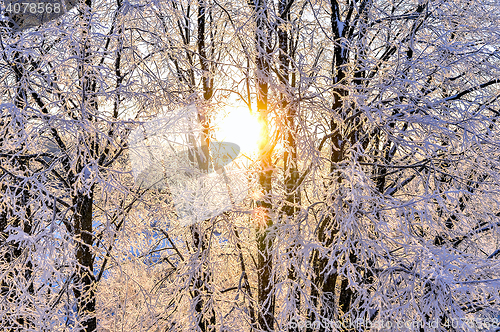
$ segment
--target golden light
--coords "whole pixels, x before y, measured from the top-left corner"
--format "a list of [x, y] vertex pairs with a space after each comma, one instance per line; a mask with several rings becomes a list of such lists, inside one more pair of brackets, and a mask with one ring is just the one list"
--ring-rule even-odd
[[215, 123], [215, 135], [217, 140], [220, 141], [235, 143], [240, 147], [240, 154], [250, 158], [258, 152], [259, 141], [261, 138], [262, 127], [258, 121], [257, 117], [250, 113], [249, 109], [245, 107], [228, 107], [221, 112], [218, 116]]

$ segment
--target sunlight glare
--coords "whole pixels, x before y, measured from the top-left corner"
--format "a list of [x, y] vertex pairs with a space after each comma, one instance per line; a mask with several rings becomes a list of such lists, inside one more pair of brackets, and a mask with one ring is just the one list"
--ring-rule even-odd
[[248, 108], [244, 107], [229, 107], [222, 111], [216, 122], [215, 135], [217, 140], [220, 141], [235, 143], [241, 148], [240, 153], [249, 157], [257, 153], [259, 141], [261, 137], [261, 126], [256, 116], [251, 114]]

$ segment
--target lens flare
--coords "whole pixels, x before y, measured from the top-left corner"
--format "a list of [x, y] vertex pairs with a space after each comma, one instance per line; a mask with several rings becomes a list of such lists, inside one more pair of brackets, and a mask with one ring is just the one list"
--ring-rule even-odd
[[223, 111], [216, 121], [215, 134], [217, 140], [219, 141], [235, 143], [241, 148], [241, 154], [248, 156], [255, 155], [258, 151], [259, 142], [261, 138], [262, 127], [256, 116], [252, 115], [248, 109], [244, 107], [232, 107]]

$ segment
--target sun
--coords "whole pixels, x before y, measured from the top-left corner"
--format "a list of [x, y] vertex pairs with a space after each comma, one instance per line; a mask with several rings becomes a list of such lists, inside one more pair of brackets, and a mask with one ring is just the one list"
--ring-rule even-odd
[[249, 109], [245, 107], [233, 107], [224, 108], [222, 111], [217, 117], [214, 130], [215, 130], [215, 138], [219, 141], [234, 143], [240, 147], [240, 154], [250, 157], [258, 152], [258, 147], [261, 136], [262, 127], [259, 122], [256, 116], [250, 113]]

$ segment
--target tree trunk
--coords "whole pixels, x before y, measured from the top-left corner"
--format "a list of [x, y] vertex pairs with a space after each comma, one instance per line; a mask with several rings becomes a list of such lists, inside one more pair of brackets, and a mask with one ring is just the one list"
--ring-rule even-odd
[[[95, 185], [84, 183], [83, 188], [79, 188], [73, 198], [74, 213], [73, 232], [76, 242], [76, 256], [78, 264], [75, 280], [74, 294], [77, 301], [78, 315], [83, 318], [81, 322], [86, 332], [93, 332], [97, 330], [96, 309], [95, 277], [93, 272], [94, 258], [92, 250], [94, 240], [93, 227], [93, 201]], [[81, 92], [80, 115], [84, 121], [97, 121], [96, 115], [98, 108], [95, 92], [96, 85], [92, 76], [91, 51], [90, 45], [92, 0], [85, 0], [80, 3], [80, 23], [82, 27], [81, 45], [78, 71], [81, 84]], [[97, 158], [98, 147], [97, 137], [85, 134], [85, 140], [80, 143], [89, 147], [90, 157]], [[87, 166], [88, 160], [80, 160], [77, 164], [77, 171], [82, 173]], [[70, 183], [74, 187], [79, 185], [76, 176], [70, 176]]]
[[256, 42], [257, 54], [256, 58], [257, 70], [256, 76], [257, 94], [257, 111], [259, 119], [263, 127], [262, 140], [259, 147], [260, 170], [258, 176], [258, 180], [262, 193], [262, 198], [257, 201], [257, 208], [259, 212], [259, 224], [257, 232], [257, 238], [258, 258], [257, 262], [258, 284], [258, 301], [260, 311], [258, 321], [261, 329], [267, 331], [274, 331], [274, 322], [275, 300], [273, 293], [273, 281], [272, 270], [273, 262], [271, 250], [273, 240], [269, 233], [269, 228], [273, 223], [270, 213], [272, 209], [271, 195], [272, 193], [272, 184], [271, 145], [268, 124], [268, 80], [270, 67], [268, 58], [270, 51], [268, 45], [268, 38], [269, 28], [267, 20], [267, 0], [255, 0], [254, 14], [256, 25]]
[[[207, 291], [207, 286], [210, 282], [211, 273], [203, 263], [204, 257], [207, 248], [205, 234], [200, 231], [198, 225], [192, 225], [191, 229], [198, 262], [200, 262], [198, 268], [195, 272], [196, 274], [193, 286], [193, 290], [195, 305], [195, 310], [198, 316], [198, 326], [201, 332], [215, 331], [216, 319], [213, 307], [205, 308], [207, 303], [203, 297]], [[202, 79], [203, 93], [203, 102], [206, 103], [210, 100], [213, 94], [212, 82], [210, 78], [209, 65], [207, 58], [205, 40], [206, 13], [207, 9], [205, 0], [198, 0], [198, 15], [197, 19], [198, 27], [197, 44], [199, 55], [198, 53], [201, 68], [203, 73]], [[210, 136], [208, 119], [203, 108], [198, 112], [198, 119], [203, 127], [202, 138], [203, 142], [201, 147], [204, 158], [209, 158], [210, 144]], [[209, 166], [209, 160], [203, 160], [203, 171], [208, 172]], [[192, 79], [194, 82], [194, 72]]]
[[84, 317], [82, 324], [86, 332], [96, 331], [97, 327], [97, 323], [95, 313], [96, 306], [95, 289], [95, 279], [93, 271], [94, 257], [92, 252], [93, 238], [93, 220], [92, 216], [93, 194], [93, 187], [90, 194], [80, 193], [74, 200], [74, 205], [76, 209], [74, 220], [74, 233], [77, 243], [77, 250], [76, 254], [78, 263], [76, 279], [78, 283], [74, 289], [74, 293], [77, 300], [78, 308], [78, 312], [80, 316]]
[[[293, 86], [290, 83], [290, 60], [293, 56], [289, 43], [288, 25], [291, 24], [290, 19], [290, 8], [293, 4], [293, 0], [279, 0], [278, 9], [280, 20], [277, 31], [279, 48], [279, 73], [278, 78], [282, 90], [279, 101], [280, 107], [284, 116], [283, 122], [284, 132], [284, 151], [283, 160], [284, 164], [285, 204], [283, 208], [283, 214], [281, 218], [285, 219], [284, 223], [289, 223], [292, 221], [300, 203], [300, 192], [298, 187], [297, 189], [299, 175], [298, 171], [295, 121], [295, 105], [290, 104], [290, 90]], [[291, 292], [289, 301], [293, 302], [296, 316], [300, 314], [300, 294], [295, 287]], [[295, 264], [291, 264], [287, 276], [291, 283], [297, 283], [297, 273]], [[293, 261], [293, 252], [296, 246], [292, 244], [287, 250], [289, 259]], [[289, 327], [290, 332], [295, 330], [295, 328]], [[290, 316], [289, 320], [295, 317]]]

